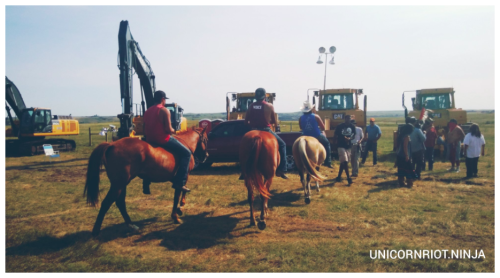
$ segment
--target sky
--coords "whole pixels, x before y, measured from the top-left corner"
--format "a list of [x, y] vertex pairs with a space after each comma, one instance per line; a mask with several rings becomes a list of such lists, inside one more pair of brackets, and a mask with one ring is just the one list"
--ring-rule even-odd
[[[116, 115], [121, 113], [119, 70], [117, 66], [118, 44], [118, 29], [121, 20], [128, 20], [132, 34], [150, 63], [156, 77], [157, 89], [165, 91], [172, 102], [176, 102], [184, 108], [186, 113], [212, 113], [225, 111], [225, 97], [227, 92], [254, 92], [259, 86], [276, 93], [275, 111], [279, 112], [297, 112], [305, 99], [309, 88], [323, 88], [325, 64], [317, 65], [319, 47], [336, 46], [335, 65], [327, 64], [326, 89], [351, 88], [362, 89], [368, 97], [368, 111], [402, 110], [401, 95], [403, 91], [431, 88], [455, 87], [456, 107], [466, 109], [494, 109], [494, 6], [5, 6], [5, 74], [20, 90], [27, 106], [51, 108], [53, 114], [78, 116], [103, 115]], [[134, 103], [140, 103], [139, 79], [134, 75]]]

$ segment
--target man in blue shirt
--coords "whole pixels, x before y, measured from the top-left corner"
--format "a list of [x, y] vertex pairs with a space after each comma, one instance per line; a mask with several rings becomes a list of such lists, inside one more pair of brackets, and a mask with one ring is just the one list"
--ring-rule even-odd
[[414, 118], [412, 118], [410, 124], [414, 125], [415, 127], [413, 131], [410, 135], [410, 141], [412, 154], [412, 167], [415, 171], [418, 180], [420, 179], [420, 175], [423, 168], [425, 164], [424, 165], [425, 142], [426, 138], [423, 132], [422, 132], [420, 123]]
[[325, 159], [324, 164], [326, 167], [333, 168], [331, 164], [331, 148], [330, 143], [327, 138], [323, 135], [321, 131], [325, 129], [324, 123], [318, 115], [312, 112], [313, 107], [309, 101], [305, 101], [302, 106], [301, 110], [304, 114], [300, 117], [299, 121], [299, 125], [302, 131], [302, 135], [309, 136], [316, 138], [325, 148], [327, 157]]
[[365, 137], [364, 135], [363, 141], [367, 141], [367, 144], [365, 149], [363, 153], [362, 154], [362, 160], [361, 165], [364, 165], [365, 162], [369, 151], [373, 151], [373, 165], [377, 165], [377, 142], [380, 138], [382, 133], [378, 125], [375, 124], [375, 120], [374, 118], [370, 118], [370, 125], [366, 127]]

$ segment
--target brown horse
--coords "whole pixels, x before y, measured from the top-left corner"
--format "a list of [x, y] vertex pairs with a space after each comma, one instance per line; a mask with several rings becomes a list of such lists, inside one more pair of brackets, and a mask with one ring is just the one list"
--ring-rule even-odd
[[[93, 206], [97, 204], [99, 197], [99, 176], [101, 165], [105, 165], [107, 175], [111, 183], [109, 191], [104, 199], [92, 232], [93, 237], [98, 235], [106, 212], [115, 201], [126, 223], [133, 229], [138, 230], [137, 226], [133, 225], [125, 206], [126, 187], [134, 177], [143, 178], [146, 187], [151, 182], [164, 182], [171, 181], [175, 174], [178, 167], [173, 154], [160, 147], [155, 147], [144, 141], [131, 137], [121, 139], [112, 143], [101, 143], [92, 153], [89, 159], [84, 195], [87, 195], [87, 203]], [[176, 139], [186, 146], [196, 158], [204, 161], [208, 155], [206, 151], [207, 137], [204, 129], [194, 129], [175, 135]], [[185, 203], [185, 193], [183, 193], [180, 206], [178, 209], [179, 198], [181, 193], [181, 189], [175, 189], [174, 202], [171, 216], [176, 224], [181, 224], [178, 214], [182, 216], [182, 208]], [[192, 156], [189, 168], [191, 171], [194, 166], [194, 157]]]
[[311, 178], [315, 180], [316, 182], [317, 191], [319, 192], [319, 181], [322, 181], [326, 178], [318, 172], [320, 166], [324, 161], [326, 157], [326, 151], [322, 144], [315, 138], [310, 136], [300, 136], [294, 143], [292, 149], [296, 167], [299, 172], [300, 177], [304, 190], [306, 204], [310, 204], [310, 186]]
[[245, 185], [248, 191], [248, 201], [250, 205], [250, 225], [254, 227], [256, 223], [254, 218], [253, 205], [254, 198], [253, 193], [254, 186], [259, 191], [262, 201], [262, 207], [260, 219], [258, 226], [261, 230], [266, 229], [266, 224], [265, 217], [268, 213], [268, 200], [271, 195], [269, 191], [277, 168], [280, 162], [280, 157], [278, 151], [278, 143], [275, 137], [269, 132], [254, 130], [245, 134], [240, 143], [239, 158], [242, 172], [245, 177]]

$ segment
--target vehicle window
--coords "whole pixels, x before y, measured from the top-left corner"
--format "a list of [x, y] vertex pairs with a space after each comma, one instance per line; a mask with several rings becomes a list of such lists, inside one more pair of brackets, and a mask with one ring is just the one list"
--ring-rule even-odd
[[421, 103], [425, 104], [425, 108], [428, 109], [446, 109], [451, 108], [450, 98], [450, 94], [438, 94], [434, 95], [423, 95], [422, 97], [422, 101]]
[[25, 111], [23, 112], [21, 125], [24, 126], [30, 126], [33, 112], [32, 110], [28, 110], [30, 111]]
[[221, 126], [213, 131], [213, 134], [218, 137], [225, 137], [234, 136], [235, 126], [234, 124], [229, 124], [231, 125], [225, 125]]
[[321, 109], [324, 110], [339, 110], [352, 109], [354, 108], [353, 103], [353, 95], [351, 94], [330, 94], [328, 95], [322, 95], [322, 104]]
[[242, 136], [251, 130], [251, 127], [247, 125], [241, 124], [242, 125], [237, 125], [235, 129], [234, 135], [237, 136]]
[[35, 112], [35, 124], [44, 124], [45, 122], [45, 111], [43, 110], [39, 110]]

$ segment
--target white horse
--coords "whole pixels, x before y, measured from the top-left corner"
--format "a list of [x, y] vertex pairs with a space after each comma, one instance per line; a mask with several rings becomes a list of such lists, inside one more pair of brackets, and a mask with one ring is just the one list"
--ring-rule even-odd
[[319, 186], [319, 182], [325, 179], [318, 171], [326, 157], [326, 151], [322, 144], [315, 138], [310, 136], [300, 136], [294, 143], [292, 148], [294, 160], [299, 173], [304, 190], [306, 204], [310, 204], [310, 183], [313, 178], [316, 182], [316, 187], [318, 192], [320, 191]]

